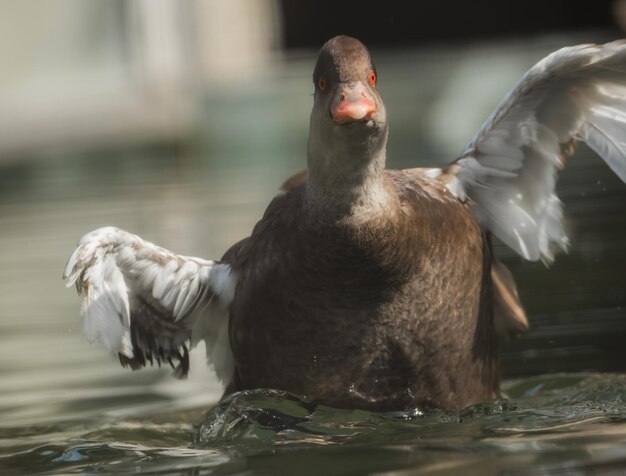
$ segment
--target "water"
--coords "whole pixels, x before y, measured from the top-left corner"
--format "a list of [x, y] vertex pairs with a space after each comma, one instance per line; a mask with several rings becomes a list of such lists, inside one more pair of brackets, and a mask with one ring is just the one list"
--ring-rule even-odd
[[96, 421], [35, 425], [25, 428], [5, 428], [0, 434], [1, 439], [18, 438], [20, 443], [2, 449], [13, 453], [0, 460], [8, 474], [125, 473], [156, 474], [370, 474], [394, 470], [401, 474], [457, 474], [461, 470], [470, 474], [561, 474], [576, 467], [579, 475], [592, 470], [605, 474], [624, 469], [626, 462], [626, 377], [621, 375], [569, 374], [536, 377], [509, 381], [503, 388], [506, 397], [498, 401], [476, 405], [456, 413], [444, 413], [431, 410], [381, 414], [328, 408], [283, 392], [267, 390], [248, 391], [233, 395], [203, 415], [203, 410], [183, 411], [122, 418], [100, 418]]
[[[195, 134], [183, 143], [128, 148], [114, 145], [103, 151], [50, 151], [12, 162], [3, 161], [0, 176], [0, 474], [136, 473], [141, 474], [459, 474], [621, 474], [626, 472], [625, 380], [626, 360], [626, 242], [626, 187], [585, 148], [567, 165], [558, 187], [564, 201], [573, 252], [559, 257], [549, 272], [540, 264], [525, 263], [499, 244], [496, 250], [516, 276], [533, 328], [523, 339], [503, 344], [504, 398], [450, 414], [420, 408], [406, 413], [382, 414], [325, 408], [296, 396], [268, 390], [238, 394], [216, 406], [222, 390], [203, 361], [202, 348], [193, 353], [189, 380], [176, 381], [168, 369], [125, 370], [102, 350], [88, 345], [80, 334], [78, 297], [62, 285], [61, 272], [77, 238], [91, 229], [108, 224], [122, 227], [181, 253], [216, 258], [232, 243], [247, 235], [284, 178], [302, 169], [311, 89], [309, 81], [312, 58], [292, 59], [263, 82], [215, 90], [198, 99], [202, 106]], [[390, 165], [395, 167], [444, 164], [451, 161], [501, 96], [531, 63], [553, 48], [581, 40], [557, 37], [524, 42], [375, 54], [383, 94], [391, 119]]]

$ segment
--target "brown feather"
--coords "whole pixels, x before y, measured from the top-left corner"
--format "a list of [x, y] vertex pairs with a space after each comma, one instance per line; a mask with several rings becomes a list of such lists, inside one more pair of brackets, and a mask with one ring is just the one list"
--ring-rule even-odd
[[499, 395], [499, 365], [493, 321], [490, 256], [484, 236], [469, 210], [436, 182], [417, 173], [386, 172], [385, 186], [397, 198], [394, 212], [357, 226], [346, 222], [320, 225], [310, 219], [304, 199], [305, 183], [274, 199], [250, 238], [227, 252], [234, 271], [240, 276], [237, 295], [231, 307], [231, 343], [236, 361], [236, 376], [229, 390], [262, 387], [279, 388], [306, 395], [332, 406], [387, 410], [423, 405], [455, 409]]

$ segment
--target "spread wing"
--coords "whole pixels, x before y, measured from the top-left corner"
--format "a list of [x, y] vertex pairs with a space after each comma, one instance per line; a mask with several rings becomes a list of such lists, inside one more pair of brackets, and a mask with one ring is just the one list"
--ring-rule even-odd
[[445, 169], [439, 179], [446, 182], [450, 191], [462, 200], [470, 199], [477, 219], [509, 246], [527, 259], [552, 261], [554, 244], [565, 250], [568, 242], [561, 223], [562, 211], [561, 203], [555, 193], [556, 174], [572, 151], [576, 141], [581, 140], [602, 157], [617, 175], [626, 182], [626, 42], [621, 41], [600, 45], [581, 45], [558, 50], [545, 58], [528, 71], [517, 86], [512, 90], [482, 127], [458, 160]]
[[104, 227], [91, 232], [82, 237], [67, 263], [64, 275], [67, 286], [75, 285], [83, 300], [81, 313], [84, 333], [90, 341], [100, 341], [112, 354], [118, 354], [122, 365], [135, 369], [145, 366], [147, 362], [168, 362], [174, 369], [177, 376], [185, 376], [188, 370], [188, 345], [194, 345], [201, 340], [206, 340], [207, 355], [221, 381], [231, 379], [233, 365], [228, 338], [228, 307], [233, 297], [236, 279], [228, 264], [197, 258], [178, 255], [127, 232], [113, 227]]

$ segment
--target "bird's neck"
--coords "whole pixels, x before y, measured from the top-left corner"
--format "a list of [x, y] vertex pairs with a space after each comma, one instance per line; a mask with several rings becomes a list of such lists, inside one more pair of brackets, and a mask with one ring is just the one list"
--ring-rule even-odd
[[353, 146], [338, 146], [317, 148], [309, 144], [308, 163], [308, 177], [306, 189], [306, 202], [308, 209], [321, 221], [338, 221], [363, 222], [389, 212], [395, 202], [385, 178], [386, 147], [384, 143], [376, 148]]

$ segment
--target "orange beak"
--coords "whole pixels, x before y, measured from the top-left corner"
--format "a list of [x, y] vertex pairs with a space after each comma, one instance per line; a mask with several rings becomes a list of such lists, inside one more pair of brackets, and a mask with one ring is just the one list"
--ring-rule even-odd
[[330, 112], [336, 124], [342, 124], [361, 121], [369, 121], [377, 111], [376, 103], [371, 99], [365, 87], [359, 82], [339, 86], [335, 94], [331, 103]]

